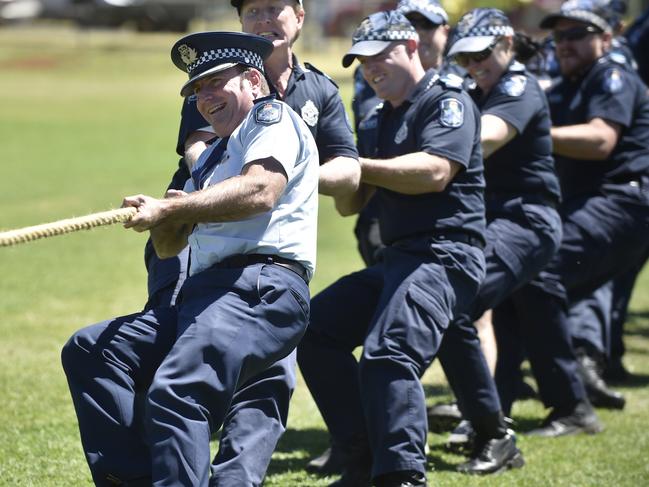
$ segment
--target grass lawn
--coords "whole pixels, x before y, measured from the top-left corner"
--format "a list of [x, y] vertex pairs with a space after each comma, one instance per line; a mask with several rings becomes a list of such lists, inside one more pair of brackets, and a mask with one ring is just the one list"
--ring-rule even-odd
[[[123, 196], [136, 193], [161, 194], [176, 166], [175, 145], [180, 105], [179, 88], [185, 77], [169, 61], [169, 50], [176, 37], [167, 35], [140, 36], [126, 31], [113, 32], [71, 31], [47, 26], [38, 28], [6, 28], [0, 32], [0, 229], [10, 229], [118, 207]], [[145, 273], [141, 251], [146, 237], [115, 226], [0, 250], [0, 486], [79, 486], [92, 484], [79, 443], [76, 420], [59, 360], [60, 349], [73, 331], [87, 324], [140, 309], [145, 300]], [[607, 430], [597, 437], [579, 437], [551, 440], [518, 437], [528, 465], [520, 470], [489, 478], [466, 478], [453, 471], [463, 458], [443, 451], [444, 436], [430, 434], [429, 479], [433, 485], [630, 486], [649, 485], [649, 436], [646, 429], [649, 418], [649, 273], [645, 273], [636, 289], [628, 328], [626, 364], [636, 373], [634, 382], [622, 389], [628, 400], [625, 412], [600, 411]], [[309, 458], [327, 447], [327, 433], [304, 384], [299, 384], [294, 397], [288, 430], [272, 460], [266, 486], [325, 486], [332, 480], [306, 475], [302, 469]], [[311, 287], [314, 294], [341, 275], [361, 266], [352, 237], [353, 220], [337, 217], [328, 199], [322, 198], [319, 230], [318, 271]], [[346, 101], [350, 100], [351, 80], [339, 63], [343, 45], [335, 44], [301, 55], [336, 78]], [[520, 431], [536, 426], [546, 413], [536, 401], [517, 402], [513, 414]], [[431, 402], [448, 398], [448, 390], [436, 364], [424, 378]]]

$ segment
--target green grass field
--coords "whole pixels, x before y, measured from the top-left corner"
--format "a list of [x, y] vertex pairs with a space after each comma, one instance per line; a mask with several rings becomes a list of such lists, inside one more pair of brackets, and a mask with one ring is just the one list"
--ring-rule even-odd
[[[0, 229], [10, 229], [118, 207], [123, 196], [136, 193], [161, 194], [176, 166], [175, 144], [181, 98], [177, 94], [185, 76], [171, 64], [168, 52], [176, 36], [69, 31], [51, 27], [34, 29], [4, 29], [0, 33]], [[73, 331], [87, 324], [140, 309], [146, 294], [142, 252], [145, 236], [114, 226], [0, 250], [0, 486], [79, 486], [92, 484], [80, 447], [75, 417], [59, 358], [60, 349]], [[607, 430], [597, 437], [578, 437], [547, 440], [518, 437], [528, 465], [520, 470], [489, 478], [466, 478], [453, 471], [463, 458], [443, 451], [444, 436], [430, 434], [429, 479], [432, 485], [631, 486], [649, 485], [649, 294], [649, 274], [644, 273], [636, 291], [627, 336], [628, 354], [625, 362], [636, 374], [634, 382], [623, 389], [628, 401], [625, 412], [599, 412]], [[289, 427], [274, 456], [266, 486], [326, 486], [331, 479], [309, 476], [302, 470], [308, 459], [327, 447], [327, 433], [304, 385], [299, 383], [292, 406]], [[354, 220], [337, 217], [329, 200], [322, 198], [319, 231], [318, 270], [311, 289], [314, 294], [342, 274], [361, 267], [351, 232]], [[301, 55], [337, 78], [346, 102], [350, 99], [351, 81], [339, 62], [343, 46], [339, 44]], [[546, 415], [538, 402], [527, 401], [516, 404], [513, 415], [521, 431], [533, 428]], [[424, 379], [432, 402], [448, 398], [448, 390], [436, 364]]]

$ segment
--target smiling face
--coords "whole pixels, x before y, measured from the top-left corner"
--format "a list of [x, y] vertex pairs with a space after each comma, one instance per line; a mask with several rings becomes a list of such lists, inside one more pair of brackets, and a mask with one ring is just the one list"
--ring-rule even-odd
[[259, 35], [272, 41], [274, 49], [281, 48], [289, 49], [298, 37], [304, 23], [304, 9], [294, 0], [245, 0], [241, 6], [240, 17], [243, 32]]
[[255, 85], [257, 76], [255, 71], [248, 71], [244, 72], [240, 66], [233, 67], [198, 80], [193, 85], [194, 93], [197, 97], [197, 107], [202, 116], [208, 121], [213, 128], [217, 136], [224, 137], [231, 135], [234, 130], [244, 119], [252, 107], [256, 96]]
[[391, 43], [388, 47], [378, 54], [373, 56], [357, 56], [361, 63], [363, 75], [365, 79], [373, 89], [379, 98], [389, 101], [395, 107], [399, 105], [405, 100], [417, 81], [412, 74], [412, 51], [417, 49], [417, 42], [412, 41], [400, 41]]
[[578, 21], [567, 19], [559, 19], [553, 29], [556, 44], [555, 51], [562, 75], [568, 78], [578, 77], [583, 73], [598, 59], [610, 48], [611, 35], [607, 32], [593, 32], [592, 28], [588, 29], [589, 25]]
[[486, 50], [480, 53], [469, 53], [465, 55], [465, 59], [462, 64], [481, 90], [487, 94], [498, 82], [507, 69], [514, 55], [513, 48], [513, 40], [511, 36], [504, 36], [497, 41], [490, 49], [489, 56]]

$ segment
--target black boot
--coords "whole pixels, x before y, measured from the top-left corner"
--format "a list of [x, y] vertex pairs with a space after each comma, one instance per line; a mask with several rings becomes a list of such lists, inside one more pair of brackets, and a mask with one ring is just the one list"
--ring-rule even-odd
[[569, 409], [554, 409], [544, 421], [541, 427], [531, 431], [527, 434], [532, 436], [553, 437], [569, 435], [581, 433], [594, 434], [601, 432], [603, 428], [593, 408], [586, 400], [578, 403]]
[[600, 366], [601, 362], [600, 358], [597, 353], [588, 351], [582, 348], [575, 351], [577, 357], [578, 367], [578, 371], [586, 389], [591, 404], [597, 407], [612, 409], [623, 409], [625, 405], [625, 397], [620, 393], [609, 389], [601, 376]]
[[425, 474], [417, 471], [399, 471], [395, 472], [392, 472], [378, 476], [374, 481], [374, 487], [427, 487], [427, 484]]
[[439, 403], [427, 408], [428, 426], [430, 431], [436, 433], [441, 433], [453, 430], [459, 424], [462, 419], [462, 415], [456, 402], [449, 403]]
[[477, 437], [474, 449], [468, 461], [459, 465], [457, 469], [460, 473], [482, 475], [496, 473], [509, 469], [520, 468], [525, 464], [522, 454], [516, 445], [516, 440], [515, 435], [511, 433], [507, 433], [501, 438], [493, 438], [485, 440]]

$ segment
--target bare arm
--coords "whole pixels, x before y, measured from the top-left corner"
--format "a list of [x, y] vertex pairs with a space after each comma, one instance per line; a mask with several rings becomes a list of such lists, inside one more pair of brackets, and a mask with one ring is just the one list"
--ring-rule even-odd
[[335, 206], [340, 215], [345, 216], [349, 216], [360, 212], [364, 207], [376, 191], [376, 187], [363, 183], [361, 183], [357, 191], [334, 196]]
[[453, 161], [423, 152], [417, 152], [389, 159], [371, 159], [361, 158], [361, 182], [406, 194], [419, 194], [443, 191], [460, 169], [461, 165]]
[[163, 258], [175, 255], [187, 244], [187, 238], [194, 224], [208, 222], [224, 222], [246, 219], [270, 211], [275, 207], [287, 184], [287, 177], [281, 164], [272, 157], [248, 163], [243, 169], [240, 175], [227, 179], [207, 188], [179, 197], [168, 198], [161, 200], [142, 195], [125, 198], [123, 205], [138, 207], [138, 213], [124, 226], [140, 232], [150, 229], [153, 243], [159, 257]]
[[358, 160], [350, 157], [339, 156], [331, 159], [320, 166], [319, 171], [319, 193], [330, 196], [334, 196], [351, 193], [355, 192], [358, 188], [360, 180], [360, 166]]
[[551, 133], [553, 144], [553, 152], [558, 155], [583, 160], [604, 160], [608, 158], [617, 144], [621, 130], [621, 125], [599, 118], [593, 118], [588, 123], [551, 128]]
[[185, 142], [185, 146], [184, 159], [190, 171], [191, 171], [202, 152], [208, 147], [207, 142], [215, 137], [214, 133], [201, 130], [197, 130], [188, 136]]
[[481, 141], [483, 152], [483, 158], [487, 158], [493, 153], [505, 145], [517, 135], [516, 129], [510, 124], [496, 115], [486, 114], [481, 117]]

